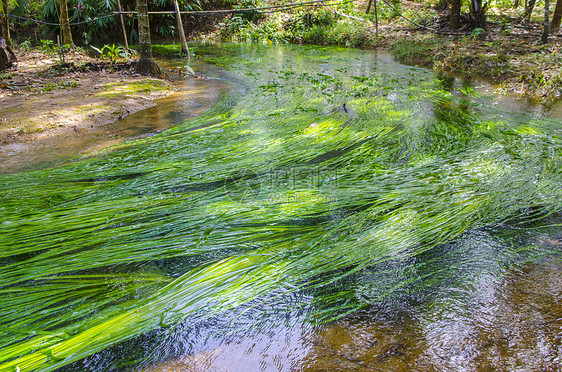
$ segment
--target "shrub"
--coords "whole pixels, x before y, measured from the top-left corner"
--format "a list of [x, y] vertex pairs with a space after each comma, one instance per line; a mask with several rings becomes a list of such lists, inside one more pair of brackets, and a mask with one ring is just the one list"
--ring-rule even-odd
[[226, 19], [218, 24], [218, 31], [217, 35], [219, 39], [224, 41], [233, 39], [235, 35], [239, 33], [245, 29], [249, 23], [248, 20], [244, 19], [239, 16], [234, 16], [233, 18]]
[[323, 44], [327, 43], [328, 35], [328, 29], [323, 26], [314, 26], [314, 27], [305, 32], [302, 36], [302, 42], [309, 44]]
[[365, 25], [361, 22], [353, 20], [339, 20], [328, 32], [327, 39], [328, 43], [342, 45], [350, 47], [356, 47], [363, 46], [368, 44], [371, 36], [369, 31]]

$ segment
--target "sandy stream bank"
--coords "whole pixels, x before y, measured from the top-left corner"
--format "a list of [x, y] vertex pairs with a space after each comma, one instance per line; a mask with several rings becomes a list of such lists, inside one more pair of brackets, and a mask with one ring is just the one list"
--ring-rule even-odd
[[[5, 159], [14, 153], [20, 153], [36, 142], [55, 136], [77, 134], [84, 129], [95, 128], [115, 121], [133, 113], [155, 105], [154, 99], [170, 95], [174, 90], [173, 84], [168, 81], [134, 74], [128, 69], [113, 68], [109, 63], [105, 64], [77, 52], [72, 53], [66, 60], [74, 66], [84, 66], [80, 68], [68, 68], [67, 72], [55, 67], [59, 64], [58, 57], [53, 57], [37, 51], [22, 51], [17, 51], [19, 62], [17, 70], [11, 69], [0, 75], [0, 159]], [[3, 167], [0, 163], [0, 172]]]

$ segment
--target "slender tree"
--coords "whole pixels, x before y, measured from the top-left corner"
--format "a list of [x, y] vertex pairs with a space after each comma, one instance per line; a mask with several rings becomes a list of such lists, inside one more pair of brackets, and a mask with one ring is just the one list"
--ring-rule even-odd
[[555, 9], [553, 14], [552, 23], [551, 21], [550, 31], [553, 33], [559, 29], [562, 18], [562, 0], [557, 0]]
[[0, 4], [2, 12], [1, 26], [2, 30], [2, 36], [4, 39], [7, 45], [10, 46], [11, 44], [11, 40], [9, 28], [9, 21], [7, 16], [8, 12], [8, 7], [7, 0], [2, 0]]
[[439, 0], [439, 1], [435, 7], [436, 10], [440, 11], [444, 11], [448, 9], [450, 4], [450, 0]]
[[458, 29], [460, 26], [460, 16], [461, 4], [461, 0], [452, 0], [451, 2], [450, 19], [450, 28], [454, 30]]
[[536, 3], [536, 0], [529, 0], [522, 17], [528, 21], [529, 21], [533, 10]]
[[474, 23], [476, 27], [485, 28], [486, 24], [486, 18], [485, 14], [486, 6], [482, 4], [482, 0], [471, 0], [470, 2], [470, 6], [471, 16]]
[[541, 38], [541, 42], [545, 45], [548, 41], [548, 37], [550, 32], [549, 11], [549, 0], [545, 0], [544, 17], [543, 33]]
[[66, 45], [74, 46], [70, 26], [67, 3], [66, 0], [59, 0], [60, 12], [60, 24], [63, 44]]
[[137, 16], [139, 33], [139, 51], [140, 57], [136, 67], [137, 72], [144, 75], [158, 75], [162, 72], [154, 60], [152, 55], [151, 46], [150, 26], [148, 12], [148, 0], [136, 0], [137, 4]]

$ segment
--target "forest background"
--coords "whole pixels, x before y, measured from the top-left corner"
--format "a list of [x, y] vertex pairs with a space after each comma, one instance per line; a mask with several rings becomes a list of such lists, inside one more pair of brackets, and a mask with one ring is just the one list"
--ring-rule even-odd
[[[178, 0], [178, 8], [182, 13], [183, 27], [190, 41], [222, 41], [340, 45], [365, 48], [387, 47], [397, 61], [427, 67], [467, 78], [483, 78], [495, 84], [498, 93], [523, 95], [534, 101], [549, 105], [562, 95], [562, 67], [560, 23], [562, 16], [562, 1], [536, 0], [441, 0], [417, 1], [397, 0], [313, 1], [290, 7], [286, 1], [272, 0]], [[5, 39], [11, 39], [14, 46], [23, 52], [38, 45], [44, 52], [55, 51], [57, 43], [68, 44], [64, 32], [65, 6], [67, 10], [73, 42], [86, 53], [92, 54], [103, 49], [105, 56], [112, 60], [129, 56], [126, 50], [128, 46], [138, 44], [137, 2], [133, 0], [2, 0], [2, 14], [6, 8], [8, 17], [2, 17], [2, 30]], [[162, 13], [150, 15], [150, 34], [154, 43], [178, 42], [179, 35], [173, 0], [148, 0], [149, 12]], [[177, 51], [171, 47], [159, 50], [163, 52]], [[218, 9], [234, 11], [212, 13]]]

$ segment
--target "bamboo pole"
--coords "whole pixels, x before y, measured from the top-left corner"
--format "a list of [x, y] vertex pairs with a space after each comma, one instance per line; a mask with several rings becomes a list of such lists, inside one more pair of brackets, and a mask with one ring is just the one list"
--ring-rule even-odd
[[120, 0], [117, 0], [118, 9], [120, 14], [120, 21], [121, 23], [124, 40], [125, 47], [127, 50], [129, 49], [128, 40], [125, 27]]
[[375, 21], [375, 28], [376, 42], [378, 45], [379, 35], [379, 28], [378, 15], [377, 0], [374, 0]]
[[188, 48], [185, 34], [181, 17], [181, 15], [179, 7], [178, 0], [173, 0], [174, 4], [176, 15], [178, 31], [180, 36], [182, 47], [182, 53], [185, 53], [187, 59], [188, 58], [189, 60], [190, 56], [189, 50]]

